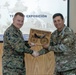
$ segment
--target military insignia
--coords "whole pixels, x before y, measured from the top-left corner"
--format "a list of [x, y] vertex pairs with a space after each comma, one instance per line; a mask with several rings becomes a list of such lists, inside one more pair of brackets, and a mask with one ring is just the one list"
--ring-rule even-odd
[[49, 40], [46, 38], [42, 38], [41, 40], [40, 38], [40, 43], [43, 44], [48, 44]]
[[30, 40], [31, 42], [36, 43], [38, 39], [33, 36], [30, 38]]
[[40, 36], [35, 33], [34, 36], [36, 38], [40, 38], [40, 39], [45, 37], [45, 34], [44, 34]]
[[[42, 45], [45, 44], [50, 44], [50, 42], [51, 32], [47, 31], [40, 30], [34, 29], [32, 29], [30, 30], [29, 41], [27, 42], [36, 44], [36, 49], [37, 47], [37, 46], [41, 48], [42, 48]], [[38, 49], [39, 49], [39, 48], [38, 47]]]

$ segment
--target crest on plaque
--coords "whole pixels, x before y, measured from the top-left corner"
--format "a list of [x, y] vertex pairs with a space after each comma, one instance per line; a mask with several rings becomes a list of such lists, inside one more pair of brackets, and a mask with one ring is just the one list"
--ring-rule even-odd
[[34, 29], [30, 29], [30, 33], [28, 42], [31, 43], [33, 43], [39, 46], [40, 46], [44, 44], [49, 44], [50, 42], [51, 32], [50, 31], [46, 31]]

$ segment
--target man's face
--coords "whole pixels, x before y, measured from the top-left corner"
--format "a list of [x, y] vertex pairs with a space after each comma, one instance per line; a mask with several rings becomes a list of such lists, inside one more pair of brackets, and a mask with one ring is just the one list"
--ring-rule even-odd
[[61, 31], [63, 29], [64, 25], [64, 20], [59, 16], [55, 17], [53, 20], [54, 24], [58, 31]]
[[20, 29], [23, 25], [24, 21], [24, 17], [23, 17], [19, 15], [18, 15], [14, 17], [13, 20], [13, 24], [16, 28]]

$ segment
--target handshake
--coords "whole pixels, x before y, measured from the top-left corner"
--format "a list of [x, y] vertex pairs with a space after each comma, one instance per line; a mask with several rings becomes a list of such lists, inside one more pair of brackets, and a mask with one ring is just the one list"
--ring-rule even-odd
[[32, 56], [36, 57], [39, 56], [39, 52], [35, 51], [33, 51]]
[[[39, 52], [37, 51], [33, 51], [32, 56], [36, 57], [39, 56]], [[33, 43], [29, 43], [29, 45], [32, 47], [37, 45]]]
[[[38, 51], [33, 51], [32, 55], [35, 57], [39, 56], [40, 55]], [[42, 46], [44, 49], [48, 49], [49, 45], [47, 44], [40, 45], [40, 46]], [[33, 46], [36, 46], [37, 44], [34, 44], [34, 43], [29, 43], [30, 46], [33, 47]], [[38, 45], [39, 46], [39, 45]]]

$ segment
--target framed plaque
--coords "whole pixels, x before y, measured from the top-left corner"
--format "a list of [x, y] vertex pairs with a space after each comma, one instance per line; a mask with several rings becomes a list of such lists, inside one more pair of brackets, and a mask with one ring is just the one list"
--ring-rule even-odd
[[[26, 70], [26, 75], [53, 75], [54, 71], [55, 64], [54, 53], [53, 51], [52, 51], [48, 53], [37, 57], [33, 57], [33, 56], [29, 54], [25, 54], [25, 58]], [[31, 43], [37, 44], [34, 46], [30, 48], [33, 50], [34, 50], [38, 51], [42, 49], [43, 48], [42, 45], [45, 44], [49, 44], [50, 42], [51, 32], [47, 31], [32, 29], [31, 28], [28, 42]]]
[[38, 46], [40, 46], [40, 48], [37, 48], [38, 50], [41, 49], [42, 45], [47, 44], [51, 43], [50, 42], [51, 32], [50, 31], [46, 31], [34, 29], [32, 29], [30, 30], [29, 41], [27, 42], [35, 44]]

